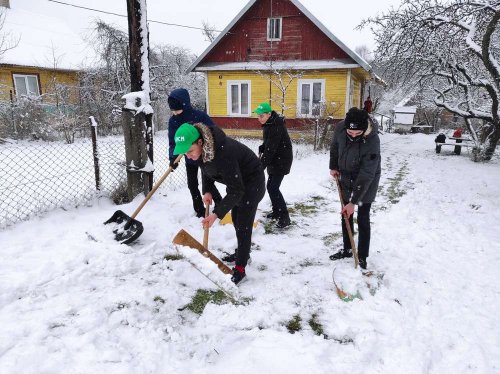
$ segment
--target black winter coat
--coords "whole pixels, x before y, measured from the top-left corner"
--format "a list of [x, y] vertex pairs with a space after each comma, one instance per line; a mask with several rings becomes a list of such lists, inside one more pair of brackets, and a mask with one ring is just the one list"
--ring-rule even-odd
[[368, 128], [364, 135], [354, 141], [350, 140], [347, 136], [346, 129], [344, 121], [339, 122], [335, 128], [330, 149], [330, 170], [336, 170], [340, 171], [340, 180], [343, 192], [344, 200], [349, 201], [355, 204], [372, 203], [376, 197], [381, 171], [380, 141], [378, 135], [378, 126], [376, 122], [370, 119]]
[[209, 192], [213, 194], [215, 186], [214, 182], [218, 182], [226, 185], [226, 195], [217, 205], [213, 211], [220, 218], [224, 217], [234, 206], [239, 204], [242, 197], [247, 193], [247, 195], [252, 193], [252, 191], [246, 191], [248, 186], [257, 180], [262, 179], [263, 184], [265, 178], [261, 163], [253, 151], [242, 143], [230, 138], [218, 127], [210, 127], [200, 124], [195, 124], [195, 126], [200, 132], [203, 139], [203, 146], [202, 155], [199, 160], [202, 173], [202, 194]]
[[274, 111], [272, 111], [271, 116], [267, 122], [263, 125], [263, 144], [259, 147], [259, 151], [262, 155], [261, 160], [264, 169], [267, 168], [269, 174], [273, 174], [284, 175], [289, 174], [293, 159], [293, 153], [291, 141], [287, 130], [285, 126], [285, 122], [284, 117], [281, 116]]

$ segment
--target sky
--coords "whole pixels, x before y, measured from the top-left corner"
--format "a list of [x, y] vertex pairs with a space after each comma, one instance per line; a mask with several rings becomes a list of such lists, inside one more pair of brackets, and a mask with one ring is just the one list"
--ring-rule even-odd
[[[359, 0], [355, 2], [316, 0], [301, 0], [302, 4], [351, 49], [364, 45], [373, 50], [375, 46], [370, 30], [359, 31], [354, 29], [363, 19], [377, 14], [399, 4], [401, 0]], [[203, 21], [207, 22], [218, 30], [223, 30], [227, 25], [247, 3], [247, 0], [191, 0], [183, 2], [168, 0], [147, 0], [148, 19], [171, 23], [200, 27]], [[46, 15], [61, 19], [76, 33], [80, 34], [88, 32], [93, 20], [100, 18], [127, 31], [126, 18], [76, 8], [44, 0], [11, 0], [11, 8], [21, 8], [36, 15]], [[201, 54], [210, 44], [203, 36], [201, 31], [171, 26], [150, 23], [150, 40], [152, 44], [171, 44], [187, 48], [197, 55]], [[126, 15], [126, 0], [60, 0], [63, 2], [94, 9]]]

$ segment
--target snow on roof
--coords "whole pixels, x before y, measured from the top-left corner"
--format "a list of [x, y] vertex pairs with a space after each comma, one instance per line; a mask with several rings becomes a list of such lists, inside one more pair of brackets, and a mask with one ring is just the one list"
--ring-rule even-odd
[[269, 70], [273, 69], [278, 70], [283, 70], [296, 69], [301, 70], [324, 69], [337, 69], [354, 68], [359, 67], [359, 65], [345, 60], [287, 60], [283, 61], [274, 61], [271, 68], [269, 62], [260, 61], [244, 62], [239, 62], [219, 63], [215, 62], [211, 63], [206, 63], [196, 68], [197, 71], [228, 70]]
[[417, 107], [415, 106], [403, 106], [397, 107], [397, 106], [393, 108], [393, 111], [396, 113], [416, 113], [417, 109]]
[[74, 32], [61, 20], [24, 9], [16, 8], [14, 3], [14, 7], [5, 10], [5, 21], [3, 31], [8, 37], [20, 41], [16, 47], [7, 51], [0, 59], [0, 63], [7, 64], [48, 68], [55, 68], [65, 70], [79, 70], [95, 56], [93, 50], [79, 35]]

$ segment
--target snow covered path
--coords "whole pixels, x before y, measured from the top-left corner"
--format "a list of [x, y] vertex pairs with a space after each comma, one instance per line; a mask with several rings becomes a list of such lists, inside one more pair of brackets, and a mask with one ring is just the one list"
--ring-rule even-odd
[[[337, 298], [331, 278], [334, 266], [345, 273], [354, 272], [351, 259], [334, 264], [327, 257], [341, 246], [338, 194], [328, 173], [328, 154], [310, 154], [300, 147], [291, 174], [284, 179], [283, 192], [292, 210], [293, 227], [280, 233], [263, 223], [255, 229], [251, 264], [247, 269], [249, 279], [238, 289], [242, 305], [208, 303], [201, 316], [183, 308], [189, 304], [198, 289], [216, 289], [184, 260], [178, 260], [171, 239], [182, 227], [201, 241], [202, 229], [198, 219], [192, 217], [189, 194], [186, 189], [155, 196], [139, 215], [146, 232], [131, 246], [119, 246], [102, 224], [117, 208], [102, 200], [92, 208], [55, 212], [0, 232], [0, 373], [213, 373], [229, 370], [241, 373], [491, 373], [500, 372], [500, 284], [499, 280], [500, 254], [500, 158], [488, 164], [475, 164], [465, 156], [435, 155], [432, 135], [402, 136], [386, 134], [381, 137], [383, 160], [382, 178], [378, 198], [372, 209], [372, 243], [368, 267], [385, 272], [382, 284], [373, 296], [365, 289], [360, 291], [364, 299], [346, 303]], [[209, 248], [219, 255], [233, 250], [236, 242], [233, 227], [216, 225], [210, 232]], [[262, 217], [269, 206], [267, 195], [258, 214]], [[131, 213], [141, 199], [120, 209]], [[294, 334], [289, 333], [290, 320], [298, 327]], [[223, 275], [213, 272], [214, 277], [227, 284]], [[99, 241], [90, 239], [87, 232]]]

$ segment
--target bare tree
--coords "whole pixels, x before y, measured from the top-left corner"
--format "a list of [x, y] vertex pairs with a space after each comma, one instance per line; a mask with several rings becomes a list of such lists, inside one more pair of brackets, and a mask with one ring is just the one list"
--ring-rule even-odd
[[0, 8], [0, 62], [2, 57], [7, 51], [16, 47], [19, 43], [20, 37], [17, 38], [13, 35], [8, 34], [3, 32], [4, 28], [6, 14], [5, 12], [5, 8]]
[[215, 40], [218, 34], [218, 32], [215, 28], [215, 27], [209, 24], [209, 22], [204, 20], [203, 22], [202, 20], [202, 29], [203, 27], [202, 33], [205, 38], [211, 43]]
[[291, 108], [286, 105], [286, 97], [289, 89], [292, 83], [303, 76], [305, 72], [301, 71], [295, 70], [291, 67], [287, 68], [281, 68], [279, 69], [271, 65], [270, 63], [269, 70], [258, 70], [254, 72], [262, 77], [278, 90], [278, 94], [271, 95], [270, 99], [272, 103], [277, 104], [281, 110], [282, 115], [286, 110]]
[[[433, 101], [436, 106], [443, 108], [465, 119], [471, 133], [477, 144], [475, 155], [477, 160], [490, 160], [500, 137], [500, 32], [498, 25], [500, 20], [500, 0], [454, 0], [447, 2], [440, 0], [403, 0], [399, 9], [392, 9], [384, 14], [363, 21], [360, 27], [370, 26], [374, 33], [377, 42], [376, 59], [383, 70], [383, 76], [395, 86], [400, 85], [408, 87], [419, 85], [433, 91]], [[475, 119], [483, 122], [483, 137], [478, 136], [478, 127], [472, 124]]]

